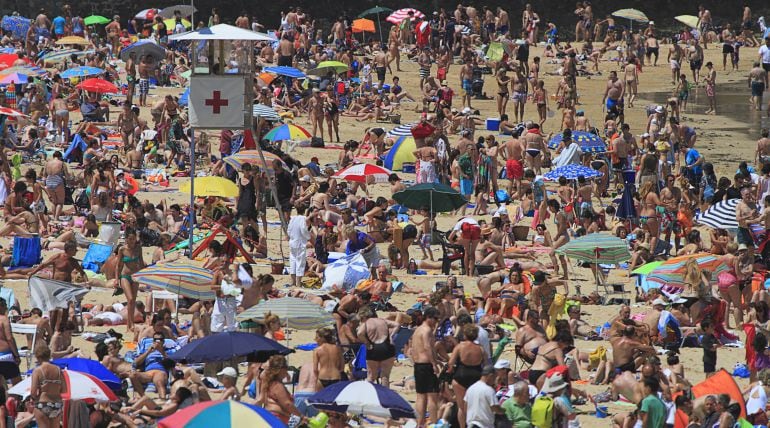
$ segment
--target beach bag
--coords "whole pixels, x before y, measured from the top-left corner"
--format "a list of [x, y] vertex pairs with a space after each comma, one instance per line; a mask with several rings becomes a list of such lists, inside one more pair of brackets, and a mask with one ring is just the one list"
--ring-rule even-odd
[[319, 137], [312, 137], [310, 141], [310, 147], [317, 148], [324, 148], [325, 146], [323, 139]]
[[709, 201], [714, 197], [715, 191], [714, 187], [711, 180], [707, 178], [706, 177], [703, 195], [703, 200], [705, 201]]
[[74, 204], [77, 208], [86, 209], [90, 208], [90, 204], [89, 197], [88, 197], [86, 189], [83, 189], [78, 195], [74, 202]]
[[552, 428], [553, 424], [553, 409], [554, 407], [553, 398], [549, 396], [538, 396], [532, 406], [531, 413], [531, 425], [537, 428]]

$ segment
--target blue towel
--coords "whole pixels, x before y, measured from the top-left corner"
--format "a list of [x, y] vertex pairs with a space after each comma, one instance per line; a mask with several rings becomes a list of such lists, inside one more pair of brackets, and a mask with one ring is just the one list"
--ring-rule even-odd
[[311, 351], [317, 348], [319, 344], [315, 343], [309, 343], [305, 344], [297, 345], [295, 348], [299, 350], [307, 351]]
[[95, 273], [99, 273], [101, 267], [112, 254], [113, 248], [111, 245], [92, 243], [89, 248], [83, 260], [82, 264], [84, 269], [90, 270]]
[[352, 374], [353, 380], [359, 380], [366, 379], [367, 377], [366, 350], [366, 346], [360, 345], [353, 362], [353, 367]]
[[26, 268], [31, 267], [40, 263], [42, 259], [41, 254], [42, 251], [40, 238], [39, 236], [29, 237], [18, 237], [14, 237], [12, 259], [11, 266], [18, 268]]

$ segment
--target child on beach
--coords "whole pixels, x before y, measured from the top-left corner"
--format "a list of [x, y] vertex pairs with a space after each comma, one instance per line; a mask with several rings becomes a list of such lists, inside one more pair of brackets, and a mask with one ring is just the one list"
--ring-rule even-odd
[[541, 130], [543, 129], [543, 125], [546, 120], [547, 116], [547, 92], [544, 86], [544, 80], [538, 80], [536, 86], [533, 96], [533, 103], [536, 104], [539, 117], [539, 122]]
[[680, 104], [680, 111], [686, 111], [687, 103], [689, 96], [690, 87], [685, 74], [680, 74], [680, 80], [675, 90], [675, 95], [678, 99]]
[[703, 356], [704, 372], [707, 379], [716, 373], [717, 354], [716, 350], [720, 346], [718, 341], [714, 335], [714, 329], [711, 320], [705, 318], [701, 323], [701, 328], [704, 333], [701, 339], [701, 345], [704, 351]]
[[420, 233], [418, 237], [418, 244], [423, 254], [423, 260], [429, 257], [431, 261], [434, 261], [433, 253], [430, 247], [432, 231], [435, 227], [435, 212], [432, 216], [428, 211], [424, 209], [419, 212], [425, 217], [420, 221], [416, 221], [412, 218], [411, 220], [413, 224], [417, 226]]

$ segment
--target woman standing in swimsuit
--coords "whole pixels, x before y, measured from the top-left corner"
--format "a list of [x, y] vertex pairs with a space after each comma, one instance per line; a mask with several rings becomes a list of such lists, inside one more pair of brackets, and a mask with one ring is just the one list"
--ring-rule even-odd
[[655, 189], [656, 185], [653, 181], [647, 181], [641, 185], [639, 192], [641, 203], [641, 208], [639, 220], [642, 225], [650, 234], [650, 250], [654, 255], [660, 232], [660, 224], [658, 215], [658, 208], [663, 209], [660, 199]]
[[391, 341], [391, 330], [399, 327], [398, 323], [376, 317], [376, 313], [367, 306], [359, 310], [358, 314], [361, 322], [357, 332], [360, 341], [367, 346], [366, 359], [368, 370], [368, 380], [371, 382], [378, 382], [385, 387], [389, 387], [389, 377], [395, 361], [395, 348]]
[[317, 330], [315, 339], [318, 346], [313, 352], [313, 366], [315, 377], [319, 385], [319, 390], [341, 381], [345, 363], [343, 357], [342, 348], [336, 345], [333, 330], [328, 328], [322, 328]]
[[484, 362], [484, 352], [479, 344], [473, 343], [478, 337], [478, 332], [479, 326], [471, 323], [464, 325], [462, 331], [463, 339], [453, 350], [447, 365], [447, 373], [452, 374], [452, 388], [454, 391], [458, 406], [458, 419], [460, 428], [465, 428], [466, 422], [467, 405], [465, 401], [465, 394], [468, 388], [480, 379]]
[[497, 106], [498, 114], [502, 116], [502, 115], [506, 113], [506, 109], [509, 96], [509, 91], [508, 87], [511, 79], [506, 73], [507, 71], [507, 67], [503, 66], [498, 71], [496, 78], [498, 86], [497, 101]]
[[[569, 226], [567, 216], [562, 210], [558, 200], [550, 199], [548, 202], [548, 208], [554, 215], [554, 222], [557, 228], [551, 251], [549, 252], [556, 274], [559, 274], [559, 267], [557, 263], [555, 250], [569, 242], [570, 238], [568, 232]], [[563, 273], [561, 279], [566, 280], [568, 279], [567, 263], [565, 255], [560, 255], [559, 259]]]
[[[132, 314], [135, 312], [138, 289], [138, 285], [133, 280], [132, 275], [142, 269], [145, 265], [142, 256], [142, 249], [135, 229], [131, 228], [127, 228], [125, 232], [125, 237], [126, 243], [118, 252], [117, 272], [119, 272], [119, 283], [121, 288], [125, 294], [127, 299], [127, 313]], [[134, 321], [132, 317], [127, 318], [127, 332], [133, 331]]]
[[278, 355], [274, 355], [269, 359], [267, 367], [262, 375], [259, 385], [259, 394], [256, 404], [263, 407], [278, 418], [286, 425], [292, 415], [302, 416], [294, 403], [292, 396], [283, 384], [283, 380], [288, 374], [288, 365], [284, 356]]
[[68, 391], [62, 375], [61, 369], [57, 366], [50, 363], [51, 352], [46, 343], [42, 342], [35, 347], [35, 356], [39, 364], [32, 372], [32, 377], [30, 395], [35, 401], [34, 415], [38, 428], [58, 428], [61, 423], [61, 416], [63, 408], [63, 402], [62, 395]]

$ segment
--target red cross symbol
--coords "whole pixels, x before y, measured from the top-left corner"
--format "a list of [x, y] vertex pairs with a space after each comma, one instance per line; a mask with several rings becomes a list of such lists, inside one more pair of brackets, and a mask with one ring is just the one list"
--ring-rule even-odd
[[228, 106], [229, 102], [227, 99], [221, 99], [221, 92], [217, 90], [214, 90], [211, 99], [205, 99], [205, 106], [213, 106], [213, 114], [220, 114], [221, 108], [223, 106]]

